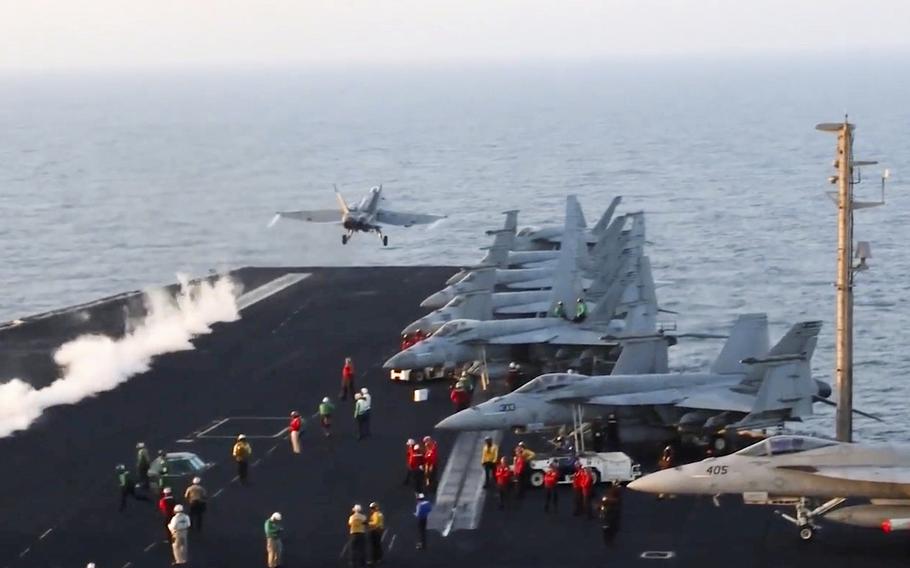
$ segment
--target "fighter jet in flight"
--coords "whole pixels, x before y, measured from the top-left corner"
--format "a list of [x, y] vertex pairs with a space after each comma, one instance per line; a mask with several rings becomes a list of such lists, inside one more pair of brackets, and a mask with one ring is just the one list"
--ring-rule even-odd
[[388, 236], [383, 234], [382, 225], [390, 225], [408, 227], [419, 224], [427, 224], [445, 218], [445, 216], [429, 214], [400, 212], [387, 209], [381, 206], [382, 194], [382, 186], [372, 187], [357, 205], [349, 206], [336, 187], [335, 194], [340, 209], [301, 210], [277, 212], [268, 226], [274, 225], [281, 217], [314, 223], [341, 224], [345, 231], [342, 237], [342, 244], [346, 244], [355, 232], [376, 232], [385, 247], [388, 243]]
[[[886, 532], [910, 529], [910, 446], [894, 444], [843, 443], [825, 439], [801, 436], [783, 435], [771, 437], [730, 455], [708, 459], [646, 475], [628, 486], [632, 489], [650, 493], [715, 495], [726, 494], [742, 494], [745, 502], [755, 504], [772, 504], [791, 503], [795, 508], [795, 515], [780, 515], [798, 527], [800, 539], [811, 540], [818, 525], [816, 521], [822, 518], [835, 522], [860, 527], [880, 527]], [[839, 507], [848, 498], [869, 499], [869, 503]], [[810, 505], [810, 499], [826, 500], [817, 507]]]
[[[763, 314], [740, 315], [720, 354], [707, 373], [638, 374], [638, 358], [649, 349], [667, 353], [658, 338], [625, 334], [631, 344], [625, 347], [611, 375], [589, 377], [576, 374], [547, 374], [539, 376], [513, 392], [452, 415], [436, 425], [441, 429], [466, 430], [505, 429], [519, 427], [572, 424], [575, 409], [621, 413], [623, 440], [631, 442], [632, 432], [644, 439], [673, 439], [678, 427], [707, 434], [728, 426], [736, 428], [775, 426], [787, 420], [797, 420], [812, 413], [812, 403], [816, 397], [830, 395], [830, 387], [811, 378], [810, 363], [821, 322], [798, 322], [769, 352], [768, 344], [767, 317]], [[635, 374], [627, 374], [631, 366]]]

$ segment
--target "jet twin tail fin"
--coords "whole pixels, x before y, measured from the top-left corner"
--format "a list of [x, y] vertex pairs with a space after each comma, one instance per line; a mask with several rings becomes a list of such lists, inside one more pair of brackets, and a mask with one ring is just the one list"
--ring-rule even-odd
[[750, 368], [743, 360], [762, 356], [768, 353], [769, 344], [767, 315], [763, 313], [755, 313], [753, 314], [744, 314], [738, 317], [729, 336], [717, 358], [711, 366], [711, 372], [717, 374], [737, 374], [749, 372]]
[[822, 325], [819, 320], [796, 323], [768, 353], [766, 357], [757, 359], [747, 359], [746, 363], [754, 366], [755, 372], [761, 373], [755, 403], [749, 416], [776, 411], [784, 411], [788, 417], [797, 418], [812, 414], [812, 401], [818, 390], [818, 385], [811, 375], [811, 359], [817, 343], [817, 337]]
[[622, 197], [620, 195], [613, 198], [610, 204], [596, 224], [591, 230], [593, 234], [598, 235], [602, 233], [611, 224], [611, 220], [617, 207], [621, 201]]

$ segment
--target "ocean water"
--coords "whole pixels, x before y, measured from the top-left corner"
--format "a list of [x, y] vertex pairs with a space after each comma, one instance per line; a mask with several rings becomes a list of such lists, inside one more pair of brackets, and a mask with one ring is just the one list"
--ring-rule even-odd
[[[893, 172], [886, 206], [857, 213], [856, 239], [872, 241], [871, 269], [858, 277], [856, 292], [856, 406], [882, 415], [886, 423], [856, 419], [859, 437], [907, 440], [910, 423], [904, 403], [910, 396], [910, 357], [903, 348], [910, 269], [910, 134], [910, 85], [906, 58], [875, 56], [843, 62], [824, 59], [551, 64], [506, 67], [213, 70], [170, 72], [0, 76], [0, 234], [4, 263], [0, 275], [0, 321], [173, 280], [177, 270], [192, 274], [245, 265], [309, 265], [468, 264], [480, 258], [485, 229], [499, 227], [503, 209], [520, 208], [520, 224], [559, 223], [566, 193], [577, 193], [592, 223], [616, 194], [623, 195], [623, 211], [646, 210], [651, 255], [660, 301], [682, 331], [724, 331], [739, 313], [765, 311], [771, 316], [773, 340], [797, 319], [822, 319], [825, 324], [813, 365], [817, 378], [832, 381], [836, 209], [826, 194], [836, 138], [813, 130], [816, 122], [841, 120], [846, 111], [857, 126], [856, 158], [878, 159]], [[389, 229], [390, 247], [382, 248], [376, 237], [359, 234], [343, 248], [339, 230], [285, 221], [266, 229], [274, 210], [334, 206], [332, 183], [351, 201], [381, 182], [392, 208], [445, 213], [451, 217], [433, 228]], [[718, 341], [688, 341], [671, 351], [671, 364], [678, 369], [702, 369], [720, 349]], [[857, 190], [858, 198], [877, 199], [880, 167], [870, 166]], [[806, 427], [831, 433], [833, 412], [820, 408]]]

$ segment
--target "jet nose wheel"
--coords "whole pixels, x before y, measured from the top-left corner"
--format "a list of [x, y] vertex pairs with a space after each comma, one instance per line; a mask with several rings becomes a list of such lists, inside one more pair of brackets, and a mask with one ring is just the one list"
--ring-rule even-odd
[[810, 526], [805, 526], [800, 528], [799, 532], [799, 536], [801, 540], [805, 541], [809, 541], [813, 539], [814, 535], [814, 529]]
[[385, 236], [385, 234], [382, 238], [383, 246], [387, 246], [388, 244], [388, 236]]

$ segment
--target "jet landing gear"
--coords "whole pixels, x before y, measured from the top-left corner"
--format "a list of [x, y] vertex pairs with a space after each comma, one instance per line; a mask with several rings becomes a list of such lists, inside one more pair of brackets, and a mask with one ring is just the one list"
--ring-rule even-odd
[[348, 232], [342, 235], [342, 244], [345, 246], [350, 239], [353, 233], [352, 232]]
[[783, 513], [777, 512], [781, 517], [797, 526], [799, 530], [798, 534], [801, 540], [808, 542], [814, 538], [815, 532], [819, 527], [814, 521], [823, 516], [844, 502], [846, 498], [834, 498], [826, 502], [814, 509], [809, 508], [810, 501], [806, 498], [801, 498], [795, 506], [796, 517]]
[[383, 245], [383, 246], [387, 246], [389, 241], [388, 236], [382, 234], [381, 232], [377, 231], [377, 233]]

